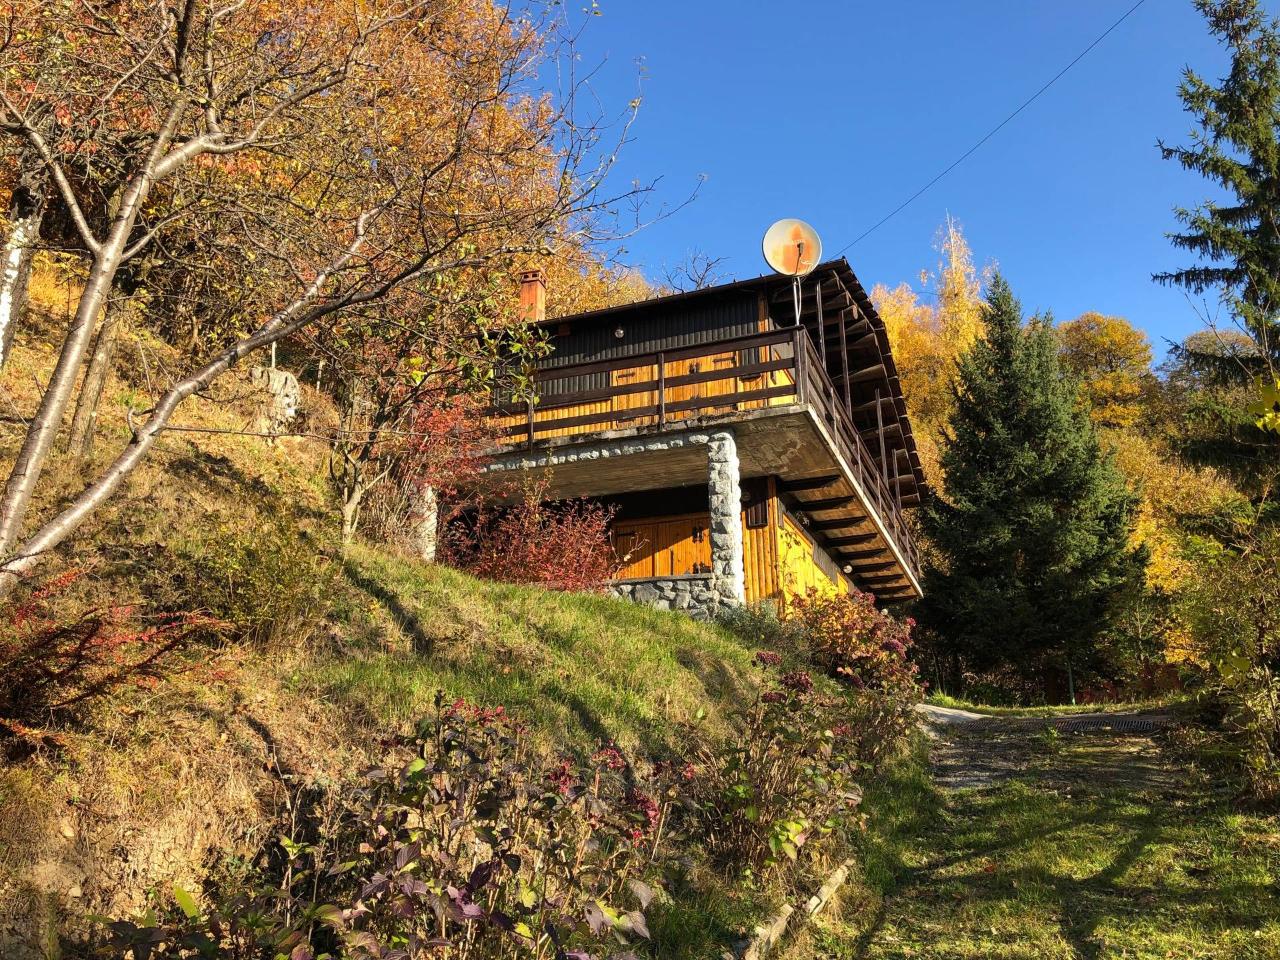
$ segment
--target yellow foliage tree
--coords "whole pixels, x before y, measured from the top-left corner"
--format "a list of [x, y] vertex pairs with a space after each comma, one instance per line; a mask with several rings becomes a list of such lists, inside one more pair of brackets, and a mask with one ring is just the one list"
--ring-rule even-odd
[[1184, 552], [1179, 522], [1192, 504], [1199, 513], [1215, 513], [1240, 495], [1230, 482], [1216, 470], [1189, 465], [1155, 441], [1128, 429], [1105, 429], [1100, 436], [1132, 490], [1139, 496], [1139, 508], [1131, 537], [1132, 545], [1144, 547], [1148, 553], [1144, 596], [1137, 597], [1122, 610], [1118, 627], [1133, 641], [1151, 651], [1157, 650], [1166, 662], [1174, 663], [1193, 658], [1190, 635], [1168, 601], [1184, 588], [1193, 572]]
[[[938, 444], [952, 408], [951, 381], [958, 358], [976, 339], [982, 328], [982, 274], [974, 265], [972, 254], [958, 222], [949, 217], [938, 231], [935, 246], [941, 256], [935, 272], [922, 271], [919, 291], [904, 283], [892, 289], [877, 284], [871, 295], [884, 322], [903, 385], [926, 478], [936, 487], [938, 478]], [[934, 304], [921, 299], [932, 288]]]
[[1151, 375], [1152, 349], [1147, 336], [1123, 318], [1094, 312], [1088, 312], [1075, 319], [1061, 324], [1057, 329], [1063, 363], [1079, 380], [1082, 395], [1091, 405], [1091, 416], [1096, 424], [1112, 427], [1128, 427], [1136, 423], [1139, 418], [1144, 387]]

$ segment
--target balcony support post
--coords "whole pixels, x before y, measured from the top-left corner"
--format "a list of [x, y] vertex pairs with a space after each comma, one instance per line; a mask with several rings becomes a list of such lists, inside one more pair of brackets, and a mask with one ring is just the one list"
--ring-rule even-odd
[[881, 472], [887, 488], [889, 476], [885, 437], [883, 413], [881, 403], [881, 394], [878, 388], [875, 393], [876, 409], [877, 431], [879, 442]]
[[818, 341], [822, 366], [824, 374], [829, 377], [829, 372], [827, 366], [827, 356], [824, 311], [821, 280], [817, 286], [817, 311]]
[[656, 361], [657, 365], [658, 422], [660, 427], [664, 427], [666, 422], [665, 369], [665, 352], [658, 352]]
[[797, 327], [793, 334], [792, 345], [793, 356], [792, 361], [797, 403], [806, 403], [808, 393], [808, 376], [806, 358], [806, 349], [804, 327]]
[[846, 319], [848, 310], [843, 308], [839, 314], [839, 327], [841, 354], [841, 364], [846, 410], [852, 422], [853, 418], [851, 392], [850, 373], [848, 360], [847, 329]]
[[732, 430], [721, 430], [709, 434], [707, 442], [712, 581], [713, 590], [718, 591], [722, 603], [731, 606], [745, 604], [745, 570], [742, 519], [742, 497], [740, 467], [735, 435]]

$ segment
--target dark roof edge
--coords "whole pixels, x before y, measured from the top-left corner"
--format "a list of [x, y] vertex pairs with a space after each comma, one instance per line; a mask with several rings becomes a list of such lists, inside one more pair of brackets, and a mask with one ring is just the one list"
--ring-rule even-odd
[[[567, 314], [549, 318], [539, 325], [545, 325], [574, 321], [593, 320], [632, 310], [641, 310], [669, 306], [673, 304], [730, 293], [769, 288], [775, 285], [781, 286], [790, 284], [792, 278], [777, 274], [763, 274], [758, 276], [694, 290], [680, 292], [574, 314]], [[842, 261], [848, 269], [847, 261], [841, 260], [824, 262], [814, 269], [813, 273], [833, 268]]]

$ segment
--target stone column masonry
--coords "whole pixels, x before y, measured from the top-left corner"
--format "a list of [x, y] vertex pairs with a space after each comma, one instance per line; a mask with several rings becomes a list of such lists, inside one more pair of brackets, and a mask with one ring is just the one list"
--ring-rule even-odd
[[741, 494], [740, 471], [735, 435], [731, 429], [710, 433], [707, 440], [708, 460], [711, 552], [713, 587], [727, 604], [744, 604], [746, 600], [743, 533], [741, 518]]

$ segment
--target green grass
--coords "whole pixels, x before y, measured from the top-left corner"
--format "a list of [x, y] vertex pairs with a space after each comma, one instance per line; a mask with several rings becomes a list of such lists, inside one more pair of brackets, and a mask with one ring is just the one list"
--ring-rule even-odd
[[602, 596], [557, 593], [479, 580], [452, 569], [408, 561], [383, 552], [356, 547], [346, 561], [345, 577], [351, 589], [337, 609], [349, 632], [396, 637], [398, 643], [354, 643], [346, 655], [317, 658], [294, 673], [294, 687], [355, 710], [376, 727], [403, 727], [427, 713], [437, 690], [486, 705], [502, 705], [519, 717], [548, 747], [586, 750], [608, 740], [654, 752], [671, 745], [680, 725], [700, 721], [712, 734], [723, 728], [728, 711], [752, 697], [755, 685], [751, 661], [755, 651], [725, 629]]
[[[721, 627], [607, 597], [559, 593], [480, 580], [448, 567], [422, 564], [367, 547], [355, 547], [346, 559], [344, 596], [335, 600], [336, 614], [355, 641], [346, 656], [324, 655], [295, 670], [294, 688], [364, 714], [369, 725], [385, 730], [411, 724], [429, 711], [437, 690], [484, 705], [502, 705], [528, 727], [531, 736], [549, 750], [589, 753], [608, 740], [650, 757], [688, 748], [684, 739], [689, 723], [709, 737], [724, 732], [730, 713], [755, 698], [759, 671], [752, 667], [755, 648]], [[776, 888], [743, 888], [709, 868], [698, 850], [680, 851], [684, 867], [667, 878], [667, 900], [649, 911], [653, 955], [672, 960], [716, 957], [783, 895]]]
[[[840, 958], [1023, 958], [1027, 960], [1185, 958], [1256, 960], [1280, 957], [1280, 818], [1236, 811], [1204, 785], [1184, 776], [1177, 787], [1160, 791], [1132, 787], [1091, 788], [1087, 776], [1069, 787], [1051, 786], [1030, 774], [987, 789], [943, 793], [930, 785], [922, 747], [869, 792], [865, 804], [872, 817], [863, 845], [861, 878], [844, 893], [839, 912], [818, 922], [789, 955]], [[1070, 763], [1073, 745], [1060, 746], [1053, 764]]]

